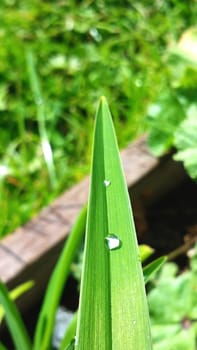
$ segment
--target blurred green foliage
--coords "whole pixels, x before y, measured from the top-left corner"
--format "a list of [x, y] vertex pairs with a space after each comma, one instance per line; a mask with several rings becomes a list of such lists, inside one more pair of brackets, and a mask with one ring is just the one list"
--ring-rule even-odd
[[[197, 2], [190, 0], [183, 2], [177, 0], [137, 1], [96, 1], [86, 0], [80, 1], [0, 0], [0, 37], [1, 41], [0, 60], [0, 203], [1, 210], [0, 227], [0, 236], [12, 231], [16, 227], [25, 222], [62, 191], [82, 177], [88, 171], [91, 146], [91, 131], [96, 102], [101, 95], [106, 95], [111, 105], [119, 142], [121, 147], [145, 130], [144, 117], [147, 107], [156, 97], [160, 89], [168, 86], [170, 73], [166, 55], [168, 45], [177, 40], [185, 29], [195, 24], [197, 12]], [[32, 70], [28, 52], [31, 52], [34, 63], [34, 78], [39, 86], [39, 96], [35, 95], [35, 87], [32, 83]], [[51, 169], [47, 165], [46, 150], [51, 151], [50, 160]], [[50, 171], [53, 179], [51, 182]]]
[[182, 161], [187, 171], [191, 178], [197, 181], [197, 102], [196, 98], [197, 94], [197, 27], [191, 27], [182, 36], [180, 40], [172, 49], [168, 51], [167, 60], [169, 68], [169, 82], [168, 86], [161, 89], [155, 102], [149, 106], [148, 113], [149, 140], [149, 144], [154, 154], [159, 156], [173, 147], [178, 151], [174, 155], [174, 159], [178, 161]]
[[153, 344], [155, 350], [196, 350], [197, 332], [197, 250], [197, 245], [190, 252], [190, 269], [180, 274], [178, 267], [175, 263], [166, 263], [161, 270], [153, 283], [154, 288], [149, 292], [148, 297], [149, 306], [152, 328]]

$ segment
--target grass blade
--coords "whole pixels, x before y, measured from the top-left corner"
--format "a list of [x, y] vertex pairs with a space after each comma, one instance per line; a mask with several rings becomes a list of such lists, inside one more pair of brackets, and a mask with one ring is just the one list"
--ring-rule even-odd
[[14, 303], [11, 299], [8, 291], [4, 284], [0, 281], [0, 303], [3, 307], [5, 311], [5, 316], [7, 324], [14, 342], [15, 346], [17, 350], [31, 350], [31, 342], [28, 335], [22, 320], [18, 311]]
[[130, 349], [141, 350], [152, 350], [150, 331], [149, 318], [142, 271], [141, 263], [127, 188], [122, 169], [114, 130], [109, 109], [106, 100], [102, 97], [97, 112], [94, 139], [90, 194], [89, 198], [84, 260], [82, 276], [80, 301], [75, 349], [84, 350], [126, 350]]
[[[60, 348], [59, 350], [64, 350], [67, 348], [74, 338], [76, 333], [77, 317], [77, 312], [76, 312], [73, 317], [67, 329], [64, 337], [61, 343]], [[160, 257], [143, 268], [144, 281], [145, 285], [150, 279], [160, 268], [165, 262], [166, 261], [166, 257]], [[140, 245], [139, 248], [141, 261], [145, 260], [153, 253], [153, 249], [148, 246], [144, 245]]]
[[37, 113], [38, 127], [41, 140], [43, 154], [48, 171], [51, 187], [53, 188], [55, 187], [57, 182], [55, 169], [52, 150], [48, 137], [45, 122], [45, 110], [44, 101], [42, 95], [41, 90], [36, 72], [34, 58], [32, 51], [27, 51], [27, 63], [30, 82], [31, 87], [35, 103], [37, 107]]
[[[33, 287], [34, 283], [33, 281], [29, 281], [27, 282], [26, 282], [18, 286], [11, 291], [9, 293], [10, 298], [13, 300], [17, 299], [20, 296], [31, 288]], [[2, 306], [0, 304], [0, 323], [4, 315], [4, 310]]]
[[81, 212], [71, 232], [63, 250], [57, 263], [53, 273], [50, 279], [42, 307], [39, 317], [35, 334], [33, 350], [47, 350], [50, 348], [53, 329], [54, 328], [55, 316], [56, 312], [65, 283], [70, 271], [70, 266], [75, 256], [84, 234], [87, 210], [85, 206]]
[[163, 257], [160, 257], [155, 260], [143, 268], [144, 280], [145, 283], [147, 283], [154, 274], [155, 273], [160, 269], [162, 265], [166, 262], [167, 258], [165, 256], [161, 256]]
[[63, 350], [67, 349], [67, 348], [70, 344], [74, 338], [76, 334], [76, 329], [78, 313], [76, 311], [70, 323], [69, 324], [63, 339], [62, 339], [59, 350]]

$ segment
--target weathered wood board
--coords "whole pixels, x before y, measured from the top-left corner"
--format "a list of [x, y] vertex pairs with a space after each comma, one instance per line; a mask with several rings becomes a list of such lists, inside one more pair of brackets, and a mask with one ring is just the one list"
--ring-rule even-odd
[[[36, 302], [41, 296], [46, 286], [47, 281], [63, 244], [81, 208], [87, 201], [88, 195], [89, 179], [88, 177], [67, 191], [46, 208], [42, 210], [40, 214], [22, 227], [19, 228], [12, 234], [0, 241], [0, 278], [11, 288], [22, 282], [32, 279], [36, 282], [35, 287], [21, 298], [20, 306], [24, 309]], [[183, 181], [186, 175], [182, 167], [179, 163], [173, 161], [170, 155], [159, 159], [155, 158], [148, 150], [146, 143], [146, 138], [142, 137], [121, 152], [121, 156], [129, 190], [131, 194], [131, 199], [135, 209], [135, 203], [142, 201], [147, 205]]]

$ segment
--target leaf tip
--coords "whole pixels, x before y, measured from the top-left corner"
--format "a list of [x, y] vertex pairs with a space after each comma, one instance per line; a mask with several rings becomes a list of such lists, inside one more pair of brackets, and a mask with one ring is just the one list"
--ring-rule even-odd
[[101, 96], [100, 99], [100, 103], [105, 104], [107, 103], [106, 97], [105, 96]]

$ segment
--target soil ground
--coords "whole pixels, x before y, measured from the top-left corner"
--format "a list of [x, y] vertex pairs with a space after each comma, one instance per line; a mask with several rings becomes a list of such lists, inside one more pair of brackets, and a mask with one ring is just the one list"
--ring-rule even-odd
[[[155, 249], [155, 256], [159, 256], [167, 254], [186, 244], [194, 242], [197, 238], [197, 184], [188, 178], [185, 182], [175, 189], [161, 198], [161, 199], [149, 207], [145, 210], [146, 230], [144, 230], [143, 234], [139, 240], [139, 243], [144, 243], [149, 245]], [[184, 253], [184, 247], [181, 255], [178, 251], [175, 260], [182, 269], [187, 265], [187, 257]]]

